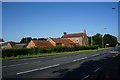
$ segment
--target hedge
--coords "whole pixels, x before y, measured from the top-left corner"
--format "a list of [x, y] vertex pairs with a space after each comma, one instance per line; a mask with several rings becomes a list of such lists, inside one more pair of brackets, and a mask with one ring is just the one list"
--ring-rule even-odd
[[56, 46], [58, 47], [46, 48], [36, 48], [38, 47], [28, 49], [26, 48], [12, 49], [3, 49], [2, 52], [2, 57], [8, 57], [22, 55], [28, 55], [32, 54], [45, 53], [59, 52], [69, 52], [74, 51], [85, 50], [96, 49], [99, 47], [97, 46], [76, 46], [72, 47], [60, 46]]

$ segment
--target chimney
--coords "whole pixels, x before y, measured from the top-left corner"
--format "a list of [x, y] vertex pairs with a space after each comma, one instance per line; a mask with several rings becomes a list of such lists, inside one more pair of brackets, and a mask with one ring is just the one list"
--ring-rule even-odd
[[65, 32], [62, 34], [66, 35], [68, 33]]
[[84, 29], [84, 33], [86, 33], [86, 29]]

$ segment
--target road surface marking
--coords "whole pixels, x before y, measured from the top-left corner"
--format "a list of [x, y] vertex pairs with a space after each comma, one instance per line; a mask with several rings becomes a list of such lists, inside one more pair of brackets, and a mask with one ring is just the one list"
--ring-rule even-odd
[[79, 59], [73, 60], [73, 62], [85, 59], [88, 57], [84, 57]]
[[94, 70], [94, 72], [96, 72], [101, 68], [96, 68], [98, 69]]
[[25, 64], [29, 64], [27, 63], [22, 63], [22, 64], [10, 65], [6, 67], [16, 66]]
[[36, 62], [30, 62], [33, 63], [37, 63], [42, 61], [38, 61]]
[[2, 67], [9, 67], [21, 65], [25, 64], [29, 64], [27, 63], [24, 63], [20, 64], [13, 65], [5, 66]]
[[41, 70], [53, 67], [59, 66], [61, 64], [55, 64], [57, 65], [53, 65], [49, 66], [36, 69], [34, 69], [22, 72], [16, 73], [17, 75], [27, 73], [39, 70]]
[[42, 61], [38, 61], [36, 62], [25, 63], [13, 65], [3, 66], [4, 67], [10, 67], [15, 66], [28, 64], [33, 63], [37, 63]]
[[80, 80], [83, 80], [89, 77], [91, 75], [88, 75], [83, 78]]
[[96, 56], [100, 54], [94, 54], [96, 55], [92, 55], [92, 56]]
[[80, 62], [83, 63], [85, 62]]

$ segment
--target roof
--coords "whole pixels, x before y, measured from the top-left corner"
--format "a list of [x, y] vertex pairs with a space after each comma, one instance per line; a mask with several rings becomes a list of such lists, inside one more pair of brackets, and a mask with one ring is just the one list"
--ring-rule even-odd
[[23, 48], [27, 45], [25, 44], [17, 44], [13, 45], [13, 48]]
[[15, 48], [23, 48], [28, 44], [23, 43], [25, 44], [17, 42], [16, 42], [9, 42], [12, 47]]
[[6, 46], [8, 42], [0, 42], [1, 46], [2, 45], [6, 44]]
[[76, 33], [72, 34], [67, 34], [62, 36], [61, 38], [70, 38], [79, 37], [83, 37], [85, 33]]
[[49, 47], [53, 47], [53, 45], [48, 41], [36, 40], [32, 40], [35, 44], [36, 47], [40, 47], [44, 48]]
[[71, 43], [72, 44], [76, 44], [74, 42], [69, 39], [59, 39], [49, 38], [52, 40], [56, 43], [60, 43], [65, 45], [64, 46], [72, 47]]

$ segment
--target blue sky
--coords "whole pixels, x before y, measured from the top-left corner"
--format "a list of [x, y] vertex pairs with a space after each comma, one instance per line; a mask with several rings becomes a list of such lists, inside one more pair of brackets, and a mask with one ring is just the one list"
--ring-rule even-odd
[[[43, 37], [47, 38], [48, 37], [54, 37], [52, 38], [61, 37], [63, 34], [63, 32], [72, 33], [76, 33], [83, 32], [84, 29], [86, 29], [88, 37], [89, 36], [94, 35], [97, 33], [104, 33], [102, 34], [108, 33], [115, 36], [118, 36], [118, 11], [117, 9], [113, 10], [110, 8], [117, 7], [118, 3], [116, 2], [10, 2], [6, 3], [4, 2], [2, 6], [2, 30], [3, 37], [5, 41], [19, 41], [24, 37], [30, 37], [34, 38]], [[103, 29], [106, 28], [108, 29]]]

